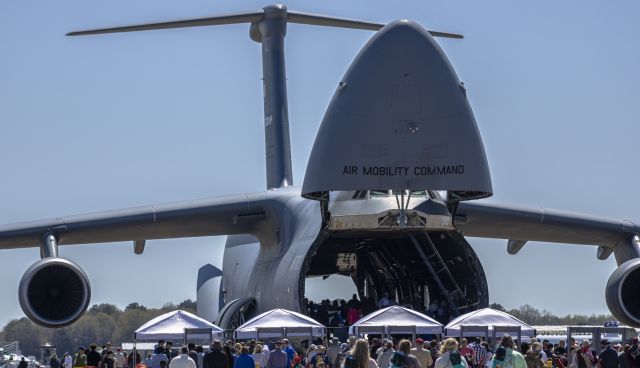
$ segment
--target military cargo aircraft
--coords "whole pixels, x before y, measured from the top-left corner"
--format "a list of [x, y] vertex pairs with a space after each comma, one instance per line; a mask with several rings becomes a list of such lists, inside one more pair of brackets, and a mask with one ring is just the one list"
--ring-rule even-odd
[[[489, 293], [482, 265], [464, 236], [506, 239], [508, 253], [517, 254], [528, 241], [594, 245], [599, 259], [606, 259], [613, 253], [619, 268], [611, 275], [606, 291], [607, 304], [614, 316], [627, 325], [640, 326], [639, 286], [640, 268], [639, 227], [630, 221], [604, 218], [561, 211], [479, 201], [494, 194], [482, 138], [462, 84], [434, 37], [462, 38], [456, 34], [427, 30], [415, 22], [403, 20], [382, 24], [289, 11], [284, 5], [270, 5], [259, 11], [204, 18], [77, 32], [70, 36], [242, 23], [250, 23], [250, 37], [262, 45], [266, 174], [266, 191], [0, 226], [0, 248], [40, 247], [41, 258], [26, 271], [19, 286], [19, 300], [25, 314], [35, 322], [48, 327], [66, 326], [79, 318], [89, 305], [91, 290], [88, 277], [79, 265], [58, 256], [58, 245], [132, 241], [136, 253], [143, 253], [146, 240], [221, 235], [228, 235], [222, 271], [207, 266], [199, 271], [199, 301], [207, 301], [208, 311], [202, 311], [224, 328], [231, 328], [248, 316], [276, 307], [304, 311], [304, 280], [311, 276], [338, 274], [352, 277], [361, 298], [376, 300], [386, 291], [402, 301], [416, 293], [444, 302], [452, 315], [489, 305]], [[352, 63], [338, 85], [315, 140], [302, 187], [293, 187], [284, 60], [284, 42], [288, 23], [363, 29], [376, 32]]]

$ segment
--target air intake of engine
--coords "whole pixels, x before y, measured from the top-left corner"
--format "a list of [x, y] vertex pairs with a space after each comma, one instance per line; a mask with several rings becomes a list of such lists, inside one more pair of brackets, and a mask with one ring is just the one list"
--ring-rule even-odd
[[606, 289], [605, 295], [607, 304], [613, 316], [621, 322], [632, 327], [640, 327], [640, 259], [631, 259], [618, 267], [609, 278]]
[[88, 278], [82, 269], [74, 263], [65, 259], [53, 257], [40, 260], [27, 269], [21, 280], [19, 287], [19, 301], [25, 315], [34, 322], [45, 327], [63, 327], [69, 325], [81, 317], [88, 307], [90, 300], [90, 286]]

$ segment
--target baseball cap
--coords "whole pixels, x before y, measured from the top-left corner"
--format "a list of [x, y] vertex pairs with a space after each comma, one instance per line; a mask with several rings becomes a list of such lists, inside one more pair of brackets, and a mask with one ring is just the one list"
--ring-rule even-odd
[[415, 340], [416, 344], [423, 344], [424, 342], [425, 341], [421, 338], [418, 338]]

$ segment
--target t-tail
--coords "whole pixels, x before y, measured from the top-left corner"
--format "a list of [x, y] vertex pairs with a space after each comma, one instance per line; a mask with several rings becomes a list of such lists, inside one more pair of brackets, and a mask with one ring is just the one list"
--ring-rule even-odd
[[[266, 5], [262, 11], [236, 13], [218, 16], [128, 26], [72, 32], [66, 35], [74, 36], [162, 29], [249, 23], [251, 39], [262, 44], [262, 54], [264, 93], [264, 120], [265, 134], [266, 184], [268, 189], [293, 185], [288, 114], [284, 49], [284, 41], [288, 22], [294, 23], [312, 25], [359, 29], [377, 31], [386, 24], [289, 11], [283, 4]], [[442, 32], [428, 31], [433, 37], [462, 38], [462, 35]]]

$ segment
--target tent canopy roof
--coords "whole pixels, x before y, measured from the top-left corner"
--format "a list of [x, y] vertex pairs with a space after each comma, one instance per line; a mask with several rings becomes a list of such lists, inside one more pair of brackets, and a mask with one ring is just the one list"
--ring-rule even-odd
[[386, 308], [375, 311], [357, 321], [354, 325], [350, 327], [349, 332], [351, 334], [366, 332], [379, 332], [392, 333], [410, 334], [414, 332], [420, 334], [438, 334], [442, 333], [443, 325], [431, 318], [419, 312], [399, 306], [391, 306]]
[[[180, 310], [176, 310], [156, 317], [144, 324], [134, 332], [134, 338], [137, 340], [162, 339], [169, 339], [180, 340], [184, 338], [185, 334], [185, 328], [192, 329], [212, 329], [212, 335], [218, 337], [222, 337], [223, 330], [211, 323], [191, 313]], [[208, 339], [212, 337], [207, 334], [189, 334], [190, 337], [198, 339]]]
[[[489, 308], [484, 308], [461, 315], [450, 322], [445, 327], [445, 334], [448, 336], [459, 336], [460, 326], [464, 325], [469, 326], [487, 326], [490, 334], [493, 330], [493, 326], [510, 327], [515, 327], [513, 332], [516, 333], [515, 328], [520, 327], [522, 336], [531, 336], [535, 333], [535, 329], [531, 326], [511, 315], [505, 312]], [[476, 331], [475, 333], [469, 334], [469, 336], [475, 336], [479, 335]]]
[[320, 323], [309, 317], [296, 312], [283, 309], [273, 309], [257, 316], [251, 319], [236, 329], [236, 338], [241, 339], [256, 338], [258, 333], [264, 338], [284, 337], [284, 335], [289, 336], [324, 336], [326, 328]]

